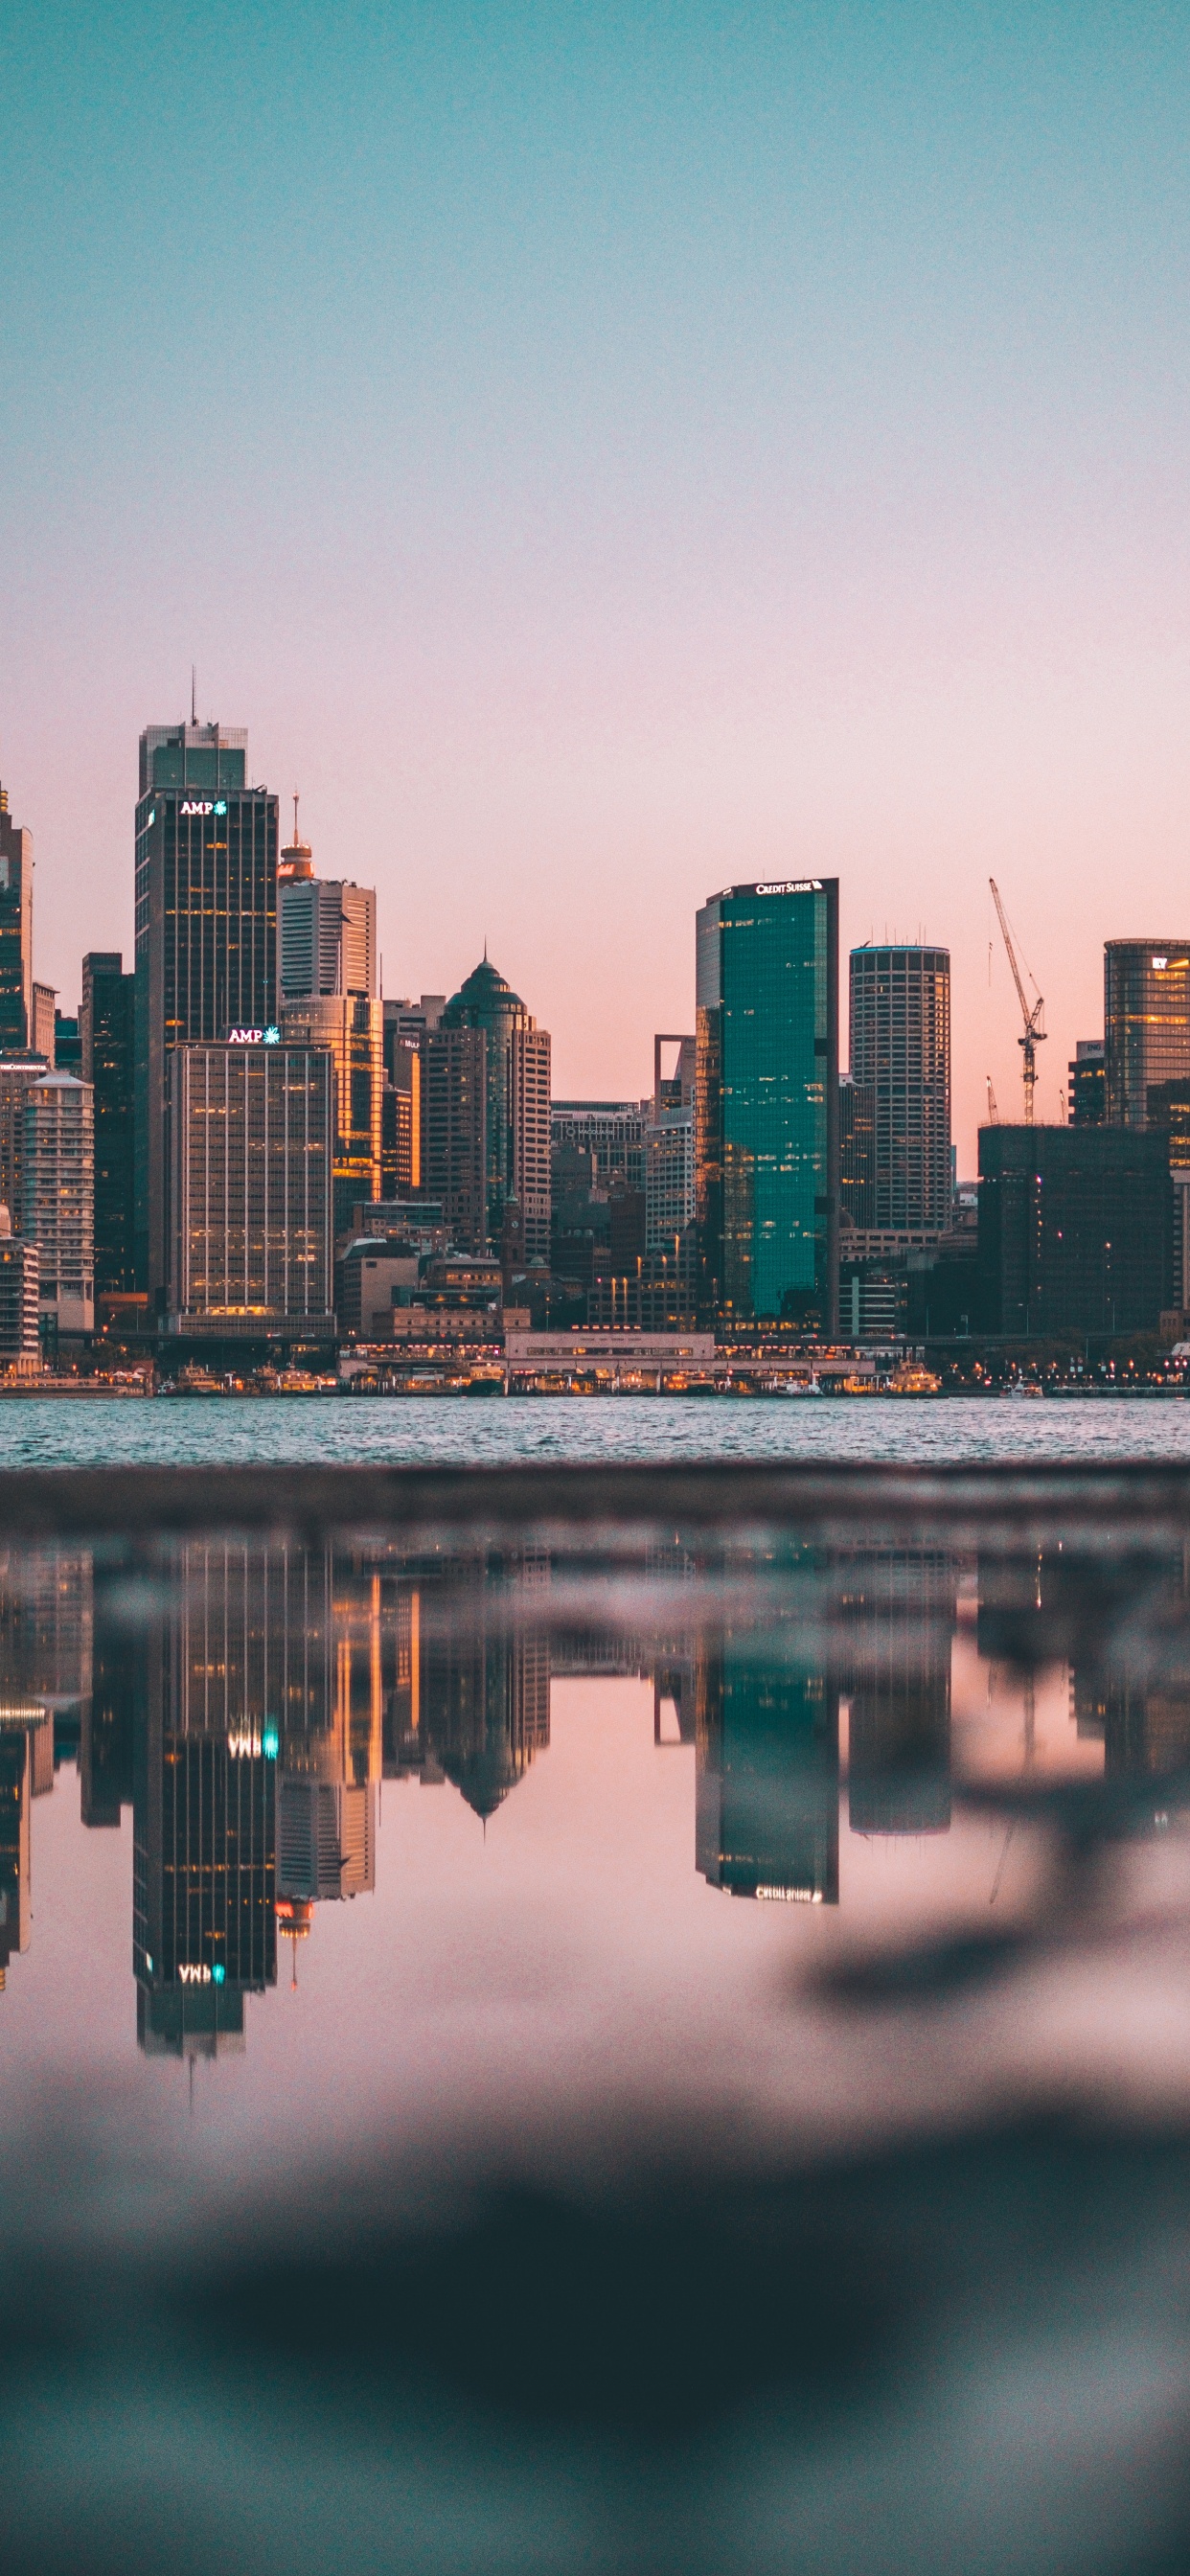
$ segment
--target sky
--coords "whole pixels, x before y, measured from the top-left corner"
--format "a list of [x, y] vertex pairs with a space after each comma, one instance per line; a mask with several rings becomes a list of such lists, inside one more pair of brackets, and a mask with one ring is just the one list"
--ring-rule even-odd
[[1075, 1039], [1101, 1032], [1103, 939], [1190, 936], [1188, 726], [1190, 419], [1190, 11], [1183, 5], [882, 5], [557, 5], [277, 5], [0, 0], [0, 778], [36, 846], [35, 967], [75, 1007], [84, 950], [130, 943], [137, 734], [188, 709], [249, 728], [251, 773], [301, 805], [317, 868], [378, 886], [385, 990], [450, 992], [488, 949], [553, 1038], [555, 1095], [633, 1095], [650, 1087], [653, 1031], [692, 1026], [694, 909], [724, 884], [794, 872], [839, 875], [843, 941], [921, 934], [952, 949], [956, 1142], [969, 1171], [990, 1072], [1003, 1116], [1020, 1102], [1019, 1015], [987, 895], [994, 873], [1047, 1006], [1037, 1111], [1053, 1119]]

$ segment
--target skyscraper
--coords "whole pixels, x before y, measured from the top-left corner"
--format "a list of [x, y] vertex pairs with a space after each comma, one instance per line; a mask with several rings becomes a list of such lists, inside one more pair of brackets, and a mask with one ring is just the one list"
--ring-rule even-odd
[[1079, 1040], [1076, 1045], [1076, 1056], [1068, 1065], [1068, 1119], [1071, 1126], [1097, 1126], [1106, 1123], [1107, 1108], [1106, 1052], [1104, 1039]]
[[40, 1351], [39, 1326], [39, 1247], [13, 1231], [10, 1209], [0, 1201], [0, 1369], [19, 1372], [37, 1365]]
[[948, 1231], [951, 1222], [950, 953], [935, 947], [883, 945], [856, 948], [850, 958], [850, 1069], [855, 1084], [874, 1088], [875, 1229], [928, 1236]]
[[838, 1329], [838, 882], [810, 879], [734, 887], [709, 900], [697, 916], [696, 1191], [703, 1307], [732, 1323], [784, 1318], [832, 1336]]
[[1147, 1124], [1149, 1087], [1190, 1076], [1190, 939], [1110, 941], [1105, 944], [1105, 1039], [1107, 1122], [1114, 1126], [1142, 1128]]
[[332, 1069], [327, 1052], [288, 1045], [232, 1045], [177, 1048], [169, 1059], [170, 1204], [173, 1214], [168, 1290], [169, 1329], [181, 1335], [323, 1339], [333, 1333], [330, 1220]]
[[60, 1335], [86, 1335], [94, 1330], [94, 1257], [93, 1224], [94, 1168], [93, 1109], [91, 1086], [64, 1072], [47, 1072], [26, 1091], [22, 1236], [37, 1245], [40, 1258], [39, 1299], [41, 1313]]
[[869, 1232], [876, 1227], [875, 1111], [875, 1084], [857, 1081], [850, 1073], [840, 1080], [840, 1198], [841, 1248], [846, 1251], [845, 1235], [856, 1231]]
[[81, 1007], [79, 1016], [81, 1076], [92, 1085], [94, 1110], [95, 1195], [94, 1206], [96, 1294], [131, 1292], [135, 1283], [133, 1254], [134, 1137], [133, 1118], [134, 1004], [135, 976], [124, 972], [120, 952], [92, 952], [83, 958]]
[[502, 1243], [505, 1201], [515, 1197], [523, 1220], [526, 1257], [532, 1262], [548, 1263], [550, 1235], [550, 1038], [485, 956], [446, 1006], [439, 1026], [444, 1030], [469, 1028], [483, 1033], [486, 1041], [487, 1240], [495, 1247]]
[[439, 1027], [427, 1032], [421, 1043], [421, 1186], [430, 1202], [439, 1204], [452, 1243], [459, 1248], [480, 1253], [487, 1243], [487, 1042], [483, 1031], [469, 1027]]
[[176, 1046], [224, 1042], [235, 1028], [262, 1028], [274, 1022], [277, 984], [277, 798], [246, 783], [247, 732], [185, 722], [146, 728], [140, 739], [140, 793], [136, 813], [136, 1162], [135, 1255], [138, 1283], [148, 1289], [151, 1310], [162, 1305], [166, 1286], [170, 1228], [165, 1130], [169, 1055]]
[[349, 1229], [355, 1204], [381, 1198], [383, 1157], [383, 1076], [381, 1003], [370, 995], [346, 993], [283, 1002], [280, 1023], [287, 1048], [323, 1049], [332, 1059], [334, 1105], [332, 1175], [333, 1231], [336, 1239]]
[[15, 825], [9, 816], [7, 791], [0, 784], [0, 1054], [30, 1049], [33, 1041], [32, 954], [32, 904], [33, 848], [31, 831]]
[[278, 871], [279, 992], [283, 1001], [348, 994], [377, 995], [376, 892], [349, 881], [320, 879], [314, 875], [311, 845], [297, 838], [295, 813], [295, 840], [281, 854]]

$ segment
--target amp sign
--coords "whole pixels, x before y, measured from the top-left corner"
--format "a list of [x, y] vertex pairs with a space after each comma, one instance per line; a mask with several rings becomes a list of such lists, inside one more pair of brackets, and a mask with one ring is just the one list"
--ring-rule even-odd
[[263, 1027], [236, 1027], [229, 1031], [226, 1043], [236, 1046], [278, 1046], [281, 1042], [281, 1033], [279, 1027], [270, 1025]]
[[194, 817], [225, 816], [227, 812], [226, 800], [183, 800], [179, 808], [181, 816]]

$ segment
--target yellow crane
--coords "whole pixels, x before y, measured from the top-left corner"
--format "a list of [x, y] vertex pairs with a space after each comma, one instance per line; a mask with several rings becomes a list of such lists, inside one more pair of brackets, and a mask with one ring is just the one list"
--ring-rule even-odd
[[1023, 1051], [1024, 1123], [1030, 1127], [1034, 1122], [1034, 1092], [1036, 1076], [1036, 1046], [1045, 1039], [1043, 998], [1037, 990], [1035, 979], [1025, 965], [1037, 997], [1031, 1007], [1027, 997], [1000, 894], [995, 880], [990, 878], [989, 883], [1021, 1009], [1025, 1030], [1018, 1041]]

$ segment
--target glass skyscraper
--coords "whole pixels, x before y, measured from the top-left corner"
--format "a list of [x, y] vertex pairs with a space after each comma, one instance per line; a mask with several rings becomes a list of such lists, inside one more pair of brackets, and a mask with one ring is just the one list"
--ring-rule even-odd
[[151, 1313], [164, 1302], [170, 1238], [166, 1117], [169, 1052], [182, 1045], [223, 1043], [236, 1028], [261, 1028], [274, 1022], [277, 998], [278, 803], [275, 794], [246, 785], [247, 733], [241, 729], [182, 723], [146, 728], [140, 739], [140, 794], [136, 812], [135, 927], [135, 1255], [138, 1283], [148, 1289]]
[[1112, 941], [1105, 943], [1105, 1041], [1107, 1121], [1110, 1125], [1143, 1128], [1148, 1121], [1148, 1093], [1150, 1086], [1190, 1077], [1190, 940], [1165, 939], [1145, 941]]
[[709, 900], [697, 915], [696, 1195], [702, 1308], [729, 1325], [781, 1319], [833, 1337], [837, 1332], [839, 1209], [838, 957], [838, 881], [810, 879], [733, 887]]

